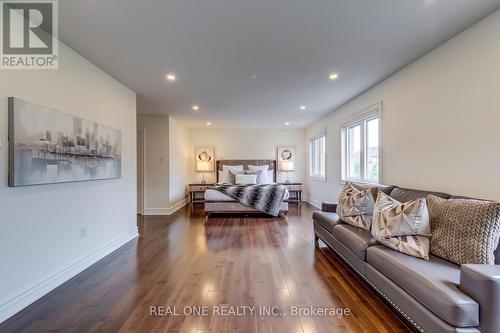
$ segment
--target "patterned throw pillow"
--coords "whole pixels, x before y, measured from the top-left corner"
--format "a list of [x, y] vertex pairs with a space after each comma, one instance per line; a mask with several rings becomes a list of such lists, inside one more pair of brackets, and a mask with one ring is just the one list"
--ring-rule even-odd
[[465, 264], [494, 264], [495, 259], [494, 252], [498, 244], [500, 233], [500, 203], [487, 201], [482, 201], [470, 199], [444, 199], [430, 195], [427, 198], [429, 210], [432, 233], [430, 244], [430, 253], [460, 265]]
[[342, 220], [348, 224], [368, 230], [370, 230], [372, 219], [374, 200], [371, 189], [360, 190], [355, 187], [348, 181], [344, 186], [338, 198], [337, 213]]
[[374, 238], [382, 244], [395, 250], [413, 256], [429, 260], [429, 238], [431, 235], [429, 216], [426, 199], [422, 198], [402, 203], [379, 191], [374, 207], [371, 232]]
[[229, 176], [229, 171], [223, 171], [219, 170], [218, 173], [218, 183], [221, 184], [228, 184], [230, 183]]
[[353, 186], [359, 190], [361, 191], [369, 189], [372, 191], [373, 198], [376, 199], [379, 190], [378, 185], [374, 184], [373, 185], [371, 184], [362, 183], [350, 182], [352, 186]]
[[229, 184], [236, 184], [236, 175], [241, 174], [245, 174], [245, 171], [243, 170], [239, 171], [235, 171], [229, 170], [228, 172], [228, 176]]

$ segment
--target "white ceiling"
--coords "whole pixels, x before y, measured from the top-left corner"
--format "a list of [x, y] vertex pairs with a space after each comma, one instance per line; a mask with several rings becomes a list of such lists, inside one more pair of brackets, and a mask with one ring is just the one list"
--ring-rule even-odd
[[[284, 128], [288, 120], [293, 128], [305, 127], [347, 101], [499, 8], [500, 0], [243, 0], [60, 0], [60, 38], [69, 46], [133, 90], [138, 94], [138, 111], [144, 113], [171, 114], [191, 128], [205, 127], [209, 120], [214, 128]], [[169, 71], [177, 75], [176, 83], [167, 82], [165, 76]], [[330, 72], [337, 72], [341, 77], [334, 82], [327, 79]], [[199, 112], [192, 112], [192, 104], [200, 105]], [[299, 105], [306, 105], [308, 110], [300, 111]], [[257, 79], [249, 79], [250, 74], [258, 74]]]

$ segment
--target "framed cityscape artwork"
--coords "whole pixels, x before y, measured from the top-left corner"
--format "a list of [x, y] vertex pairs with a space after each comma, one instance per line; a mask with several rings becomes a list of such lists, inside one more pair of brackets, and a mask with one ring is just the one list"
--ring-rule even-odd
[[121, 178], [121, 131], [95, 122], [77, 117], [12, 97], [8, 98], [9, 121], [9, 187], [23, 186], [117, 178]]

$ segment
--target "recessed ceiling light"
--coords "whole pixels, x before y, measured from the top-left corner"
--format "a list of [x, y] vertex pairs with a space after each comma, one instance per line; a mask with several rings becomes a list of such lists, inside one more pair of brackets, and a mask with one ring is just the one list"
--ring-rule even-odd
[[284, 124], [287, 126], [291, 125], [290, 124], [290, 122], [285, 122]]
[[300, 110], [305, 110], [306, 108], [305, 104], [304, 106], [303, 104], [301, 107], [300, 105]]
[[171, 81], [175, 81], [176, 80], [176, 76], [173, 74], [170, 73], [166, 75], [167, 80]]
[[208, 126], [211, 126], [213, 124], [210, 122], [206, 122], [207, 127]]
[[329, 79], [331, 80], [335, 80], [340, 76], [336, 73], [332, 73], [329, 75]]
[[194, 111], [198, 111], [199, 110], [199, 106], [197, 105], [193, 105], [192, 108]]

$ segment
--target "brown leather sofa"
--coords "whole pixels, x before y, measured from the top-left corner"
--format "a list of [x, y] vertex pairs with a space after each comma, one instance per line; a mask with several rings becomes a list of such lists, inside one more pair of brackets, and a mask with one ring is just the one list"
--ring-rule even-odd
[[[412, 257], [388, 248], [378, 243], [371, 235], [369, 231], [351, 226], [342, 222], [336, 212], [336, 203], [323, 203], [322, 210], [313, 213], [314, 228], [316, 240], [320, 239], [336, 252], [355, 272], [371, 286], [414, 326], [418, 331], [435, 333], [440, 332], [471, 332], [500, 333], [500, 255], [496, 255], [496, 265], [465, 265], [459, 266], [431, 254], [429, 261]], [[400, 202], [404, 202], [431, 194], [444, 198], [456, 198], [449, 194], [432, 192], [388, 186], [376, 186], [382, 191]], [[495, 254], [499, 251], [498, 247]]]

